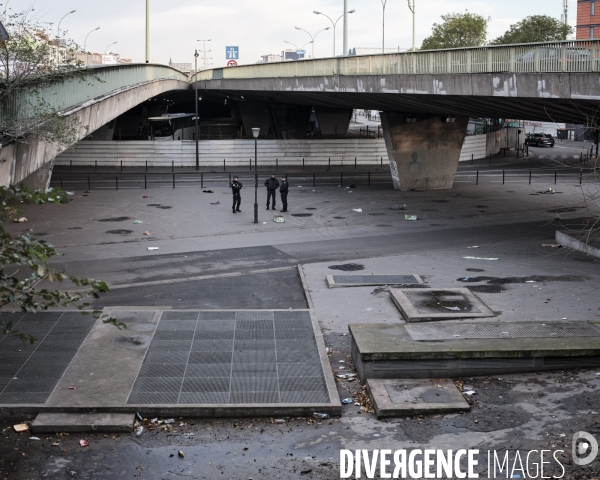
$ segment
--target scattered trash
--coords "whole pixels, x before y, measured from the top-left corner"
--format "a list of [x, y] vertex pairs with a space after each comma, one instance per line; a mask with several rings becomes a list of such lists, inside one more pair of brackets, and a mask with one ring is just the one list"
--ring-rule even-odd
[[459, 280], [463, 282], [468, 282], [470, 281], [470, 277], [464, 277], [466, 278]]
[[40, 438], [33, 436], [28, 438], [30, 439], [28, 440], [36, 441], [40, 441]]
[[341, 379], [346, 379], [347, 377], [347, 375], [343, 374], [336, 374], [336, 378], [337, 377]]
[[29, 430], [29, 426], [26, 424], [18, 424], [13, 426], [14, 430], [18, 433], [27, 431]]
[[138, 437], [142, 435], [144, 431], [144, 427], [142, 426], [140, 426], [136, 431], [136, 436], [138, 436]]
[[460, 311], [460, 308], [458, 307], [443, 307], [445, 308], [452, 311]]
[[549, 194], [553, 194], [556, 192], [551, 188], [550, 187], [545, 191], [539, 193]]
[[468, 385], [463, 385], [464, 390], [474, 390], [474, 388], [472, 386]]
[[71, 386], [70, 385], [69, 390], [77, 390], [77, 387], [73, 386]]
[[278, 424], [284, 424], [286, 422], [285, 419], [275, 419], [273, 423]]
[[357, 185], [353, 184], [348, 187], [353, 189], [357, 188]]
[[405, 220], [410, 221], [417, 221], [417, 215], [409, 214], [411, 215], [407, 214], [405, 216]]
[[468, 247], [466, 248], [472, 249], [481, 248], [478, 246], [470, 246], [472, 247]]
[[18, 219], [14, 219], [14, 222], [17, 223], [24, 223], [28, 221], [26, 217], [19, 217]]
[[157, 250], [160, 248], [158, 247], [148, 247], [148, 250]]
[[214, 202], [209, 203], [212, 205], [220, 205], [220, 202], [218, 201]]
[[562, 248], [562, 246], [561, 244], [553, 243], [548, 244], [548, 243], [546, 244], [542, 244], [542, 247], [558, 248]]
[[146, 195], [144, 195], [143, 198], [148, 198], [148, 196]]
[[179, 450], [178, 452], [178, 456], [181, 458], [184, 458], [185, 455], [183, 451]]
[[341, 366], [337, 368], [340, 370], [345, 370], [346, 367], [345, 366]]
[[325, 413], [315, 413], [317, 412], [313, 413], [313, 417], [315, 418], [324, 419], [328, 419], [329, 417], [329, 415]]
[[353, 209], [354, 212], [361, 213], [363, 212], [361, 208], [356, 208], [358, 209]]
[[345, 361], [343, 360], [339, 360], [338, 364], [339, 363], [345, 363]]
[[67, 191], [65, 191], [66, 194], [71, 196], [75, 195], [75, 192]]
[[139, 421], [143, 421], [143, 418], [139, 412], [136, 412], [135, 417], [136, 415], [136, 417]]
[[51, 443], [51, 446], [59, 446], [60, 444], [60, 442], [55, 442]]
[[215, 193], [213, 191], [209, 190], [203, 190], [203, 193]]
[[527, 283], [534, 283], [536, 282], [532, 280], [528, 280], [528, 281], [525, 282]]
[[465, 256], [464, 259], [477, 260], [497, 261], [501, 259], [498, 258], [491, 258], [479, 257]]
[[283, 223], [285, 222], [285, 218], [281, 215], [274, 215], [273, 218], [273, 222], [278, 223]]
[[307, 470], [303, 470], [299, 473], [301, 473], [301, 475], [305, 475], [311, 473], [312, 471], [312, 469], [305, 469]]
[[366, 311], [371, 311], [374, 309], [372, 308], [367, 308]]
[[264, 225], [268, 224], [266, 223], [268, 222], [263, 222]]
[[88, 447], [89, 445], [88, 441], [87, 441], [83, 439], [82, 439], [78, 441], [80, 442], [79, 443], [80, 447]]
[[149, 236], [153, 236], [155, 234], [151, 231], [145, 231], [144, 230], [143, 235]]
[[353, 403], [353, 402], [352, 398], [345, 398], [347, 399], [343, 399], [340, 401], [344, 404], [349, 404]]
[[172, 418], [168, 419], [165, 419], [164, 422], [166, 424], [171, 424], [175, 422], [176, 421]]
[[394, 206], [388, 208], [391, 210], [405, 210], [406, 205], [402, 205], [404, 206]]
[[137, 224], [141, 224], [144, 223], [140, 220], [136, 220], [132, 223]]

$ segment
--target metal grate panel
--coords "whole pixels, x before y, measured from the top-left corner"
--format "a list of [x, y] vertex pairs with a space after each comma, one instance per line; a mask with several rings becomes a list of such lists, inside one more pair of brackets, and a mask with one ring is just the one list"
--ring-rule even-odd
[[309, 311], [209, 311], [193, 312], [168, 311], [161, 318], [127, 403], [182, 404], [331, 403], [313, 330]]
[[526, 323], [511, 323], [469, 324], [434, 325], [406, 325], [406, 329], [413, 340], [422, 341], [470, 339], [530, 338], [553, 338], [600, 337], [600, 330], [590, 323], [582, 322], [558, 322], [534, 323], [528, 322]]

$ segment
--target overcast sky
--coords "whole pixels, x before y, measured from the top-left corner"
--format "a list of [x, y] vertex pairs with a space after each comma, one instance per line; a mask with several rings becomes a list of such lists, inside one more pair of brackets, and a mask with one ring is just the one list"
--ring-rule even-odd
[[[331, 25], [327, 18], [313, 14], [313, 10], [320, 10], [335, 19], [343, 13], [343, 0], [151, 0], [151, 62], [168, 63], [170, 57], [176, 62], [192, 62], [194, 48], [202, 49], [202, 43], [196, 39], [212, 39], [206, 45], [214, 67], [225, 65], [225, 46], [240, 46], [240, 64], [256, 63], [262, 55], [270, 53], [277, 54], [289, 46], [282, 42], [286, 40], [300, 46], [311, 40], [307, 34], [294, 28], [298, 26], [314, 33]], [[36, 18], [56, 24], [64, 14], [75, 8], [76, 13], [68, 16], [61, 25], [61, 30], [69, 30], [66, 36], [81, 44], [92, 29], [102, 27], [88, 37], [88, 50], [102, 53], [111, 42], [119, 42], [109, 49], [136, 62], [143, 62], [145, 53], [145, 0], [9, 0], [8, 11], [18, 11], [34, 5]], [[446, 13], [467, 11], [490, 17], [489, 38], [494, 38], [504, 33], [510, 25], [529, 15], [546, 14], [560, 19], [563, 0], [549, 0], [545, 2], [514, 0], [491, 1], [417, 0], [417, 47], [431, 32], [431, 25]], [[356, 13], [349, 15], [349, 47], [381, 47], [382, 31], [382, 0], [349, 0], [349, 9], [356, 9]], [[407, 0], [387, 0], [386, 15], [386, 47], [410, 47], [412, 43], [412, 15], [407, 6]], [[331, 56], [333, 52], [333, 29], [318, 34], [315, 43], [315, 57]], [[337, 26], [337, 55], [342, 53], [342, 19]], [[569, 0], [569, 19], [573, 26], [576, 15], [576, 0]], [[311, 44], [305, 47], [311, 54]]]

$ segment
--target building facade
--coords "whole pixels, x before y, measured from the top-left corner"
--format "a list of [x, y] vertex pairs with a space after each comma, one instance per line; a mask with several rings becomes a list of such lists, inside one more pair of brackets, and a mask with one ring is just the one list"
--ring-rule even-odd
[[600, 38], [600, 11], [598, 11], [599, 2], [594, 1], [596, 0], [578, 0], [577, 5], [577, 15], [576, 38], [581, 39]]

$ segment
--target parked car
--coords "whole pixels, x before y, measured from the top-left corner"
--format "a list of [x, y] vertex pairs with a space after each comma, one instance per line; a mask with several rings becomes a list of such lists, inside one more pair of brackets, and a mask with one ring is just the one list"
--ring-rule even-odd
[[535, 133], [531, 133], [533, 134], [528, 134], [525, 140], [525, 145], [531, 145], [539, 147], [543, 146], [547, 146], [554, 147], [555, 143], [554, 139], [551, 134]]

